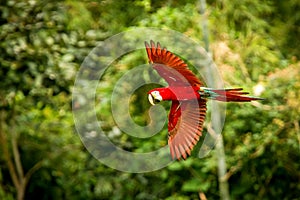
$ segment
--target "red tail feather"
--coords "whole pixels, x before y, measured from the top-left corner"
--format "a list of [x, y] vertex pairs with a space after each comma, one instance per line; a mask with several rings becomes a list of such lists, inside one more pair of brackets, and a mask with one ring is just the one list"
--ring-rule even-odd
[[244, 89], [240, 88], [235, 88], [233, 89], [223, 89], [225, 90], [217, 89], [213, 89], [208, 92], [211, 93], [211, 98], [215, 100], [227, 102], [248, 102], [254, 100], [263, 100], [263, 98], [256, 97], [250, 96], [243, 96], [250, 93], [246, 92], [244, 92], [240, 91]]

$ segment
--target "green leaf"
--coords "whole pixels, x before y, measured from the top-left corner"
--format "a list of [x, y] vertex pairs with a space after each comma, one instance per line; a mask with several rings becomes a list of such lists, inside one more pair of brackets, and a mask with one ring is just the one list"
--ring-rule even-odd
[[211, 185], [209, 181], [203, 181], [199, 179], [194, 178], [185, 182], [184, 183], [182, 187], [182, 191], [189, 192], [197, 192], [201, 191], [204, 192], [208, 190], [210, 186]]

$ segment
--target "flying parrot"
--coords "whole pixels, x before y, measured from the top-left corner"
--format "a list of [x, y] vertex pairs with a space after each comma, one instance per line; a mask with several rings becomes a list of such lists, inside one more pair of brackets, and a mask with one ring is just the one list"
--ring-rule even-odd
[[172, 103], [169, 114], [168, 125], [168, 143], [172, 159], [185, 159], [190, 155], [193, 148], [197, 143], [202, 134], [203, 126], [206, 114], [206, 103], [207, 99], [216, 100], [226, 102], [249, 102], [253, 100], [262, 100], [262, 98], [249, 96], [245, 96], [249, 92], [242, 92], [243, 88], [225, 89], [214, 89], [205, 87], [192, 71], [188, 69], [188, 65], [180, 58], [165, 48], [161, 48], [159, 41], [156, 45], [151, 39], [150, 44], [145, 42], [146, 51], [148, 56], [149, 62], [162, 78], [168, 83], [168, 87], [151, 89], [148, 93], [148, 99], [151, 104], [154, 105], [162, 101], [170, 100]]

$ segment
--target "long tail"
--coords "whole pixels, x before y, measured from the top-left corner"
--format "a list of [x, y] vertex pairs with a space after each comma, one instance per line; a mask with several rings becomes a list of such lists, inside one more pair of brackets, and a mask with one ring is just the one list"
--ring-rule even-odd
[[244, 95], [249, 94], [248, 92], [244, 92], [242, 91], [243, 89], [242, 88], [226, 89], [217, 89], [205, 88], [201, 88], [200, 91], [200, 96], [211, 99], [226, 102], [249, 102], [253, 100], [265, 100], [262, 98], [250, 96], [246, 96]]

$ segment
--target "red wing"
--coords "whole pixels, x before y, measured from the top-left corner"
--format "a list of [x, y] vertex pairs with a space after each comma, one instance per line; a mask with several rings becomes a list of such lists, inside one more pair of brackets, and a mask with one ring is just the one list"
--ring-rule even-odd
[[181, 59], [165, 48], [161, 48], [160, 44], [158, 41], [156, 47], [155, 44], [151, 39], [150, 44], [150, 45], [146, 42], [145, 41], [146, 50], [148, 55], [149, 61], [149, 63], [153, 64], [153, 68], [158, 72], [161, 77], [165, 79], [167, 83], [171, 86], [199, 86], [199, 88], [202, 84], [201, 81], [197, 78], [193, 72], [187, 68], [187, 64]]
[[172, 101], [171, 110], [169, 116], [169, 121], [168, 125], [169, 135], [168, 143], [170, 148], [170, 152], [173, 159], [177, 158], [178, 160], [182, 157], [185, 160], [189, 154], [190, 156], [192, 148], [198, 143], [199, 139], [202, 134], [204, 119], [205, 121], [206, 109], [206, 100], [202, 100], [186, 101]]

